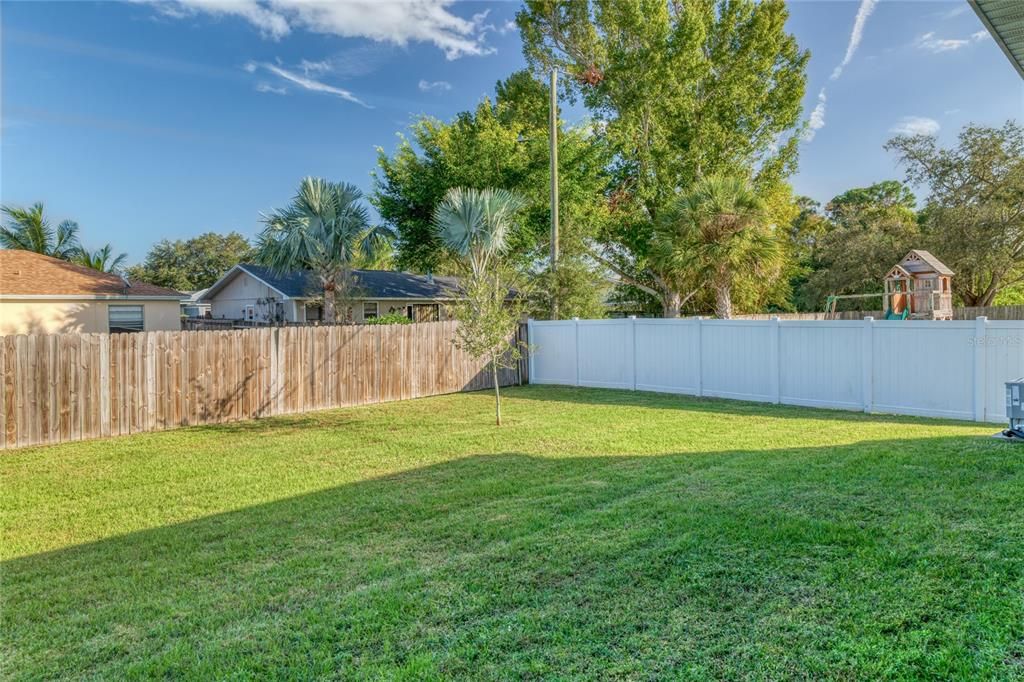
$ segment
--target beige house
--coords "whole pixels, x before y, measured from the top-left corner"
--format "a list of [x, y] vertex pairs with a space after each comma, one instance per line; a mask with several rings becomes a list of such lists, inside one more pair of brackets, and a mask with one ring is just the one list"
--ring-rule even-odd
[[0, 250], [0, 335], [66, 333], [96, 333], [165, 330], [180, 330], [180, 303], [182, 295], [176, 291], [141, 282], [128, 282], [117, 275], [105, 273], [40, 254], [19, 250]]
[[[301, 270], [279, 273], [266, 267], [250, 264], [238, 264], [231, 269], [199, 298], [199, 302], [210, 305], [210, 316], [214, 319], [234, 320], [253, 324], [310, 323], [322, 320], [322, 303], [316, 280], [309, 271]], [[398, 314], [415, 321], [437, 321], [447, 319], [446, 306], [462, 296], [455, 278], [376, 270], [357, 270], [353, 273], [356, 284], [355, 294], [346, 310], [339, 310], [339, 316], [356, 323], [387, 314]]]

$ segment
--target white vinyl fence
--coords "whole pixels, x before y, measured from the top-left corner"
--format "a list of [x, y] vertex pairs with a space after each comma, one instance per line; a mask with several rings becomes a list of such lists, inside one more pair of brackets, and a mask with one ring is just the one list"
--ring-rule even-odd
[[529, 321], [530, 382], [652, 391], [809, 406], [996, 422], [1005, 421], [1005, 382], [1024, 376], [1024, 321], [994, 321], [981, 318], [971, 321], [852, 321], [708, 320], [692, 319], [641, 319]]

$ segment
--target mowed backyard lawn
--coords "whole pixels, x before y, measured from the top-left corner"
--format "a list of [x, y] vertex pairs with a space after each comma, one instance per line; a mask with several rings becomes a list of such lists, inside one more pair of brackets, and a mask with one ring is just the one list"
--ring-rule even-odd
[[490, 393], [464, 394], [300, 416], [2, 453], [2, 661], [4, 677], [343, 678], [431, 679], [436, 678], [1021, 678], [1024, 674], [1024, 447], [988, 439], [996, 427], [625, 392], [545, 387], [508, 389], [503, 428], [494, 428]]

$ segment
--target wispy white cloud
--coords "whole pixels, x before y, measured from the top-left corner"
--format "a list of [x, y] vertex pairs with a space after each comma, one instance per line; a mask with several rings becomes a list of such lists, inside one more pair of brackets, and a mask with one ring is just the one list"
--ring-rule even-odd
[[915, 42], [916, 47], [935, 53], [945, 52], [957, 50], [970, 44], [970, 41], [966, 39], [945, 39], [936, 37], [935, 32], [928, 32], [919, 37]]
[[285, 68], [277, 64], [266, 62], [248, 62], [243, 68], [251, 74], [261, 69], [277, 76], [286, 81], [309, 91], [334, 95], [343, 99], [360, 105], [367, 108], [374, 108], [358, 98], [349, 90], [328, 84], [310, 77]]
[[904, 135], [934, 135], [940, 130], [940, 126], [939, 122], [931, 118], [916, 116], [905, 116], [890, 129], [889, 132]]
[[952, 9], [941, 12], [937, 15], [942, 19], [951, 19], [961, 15], [967, 11], [968, 11], [969, 7], [964, 1], [955, 5]]
[[854, 23], [843, 60], [833, 71], [830, 77], [833, 81], [837, 80], [846, 66], [850, 63], [858, 48], [862, 40], [865, 26], [868, 19], [874, 10], [878, 0], [862, 0], [857, 12]]
[[330, 63], [326, 61], [313, 61], [302, 59], [299, 65], [304, 74], [308, 76], [312, 74], [318, 74], [330, 72], [332, 68]]
[[261, 82], [256, 85], [257, 92], [281, 95], [287, 94], [287, 89], [282, 87], [276, 87], [264, 82]]
[[[873, 12], [878, 0], [861, 0], [851, 31], [844, 57], [834, 69], [829, 78], [830, 82], [838, 80], [846, 66], [850, 64], [862, 41], [867, 21]], [[827, 95], [826, 88], [822, 87], [819, 92], [816, 105], [808, 120], [808, 125], [802, 136], [803, 141], [808, 142], [812, 141], [816, 135], [817, 131], [825, 127], [825, 119]]]
[[826, 99], [826, 91], [824, 87], [819, 91], [817, 104], [809, 117], [808, 126], [804, 132], [802, 139], [807, 142], [813, 140], [818, 130], [825, 126]]
[[194, 16], [201, 12], [216, 16], [236, 16], [244, 19], [259, 29], [263, 36], [277, 40], [291, 33], [291, 28], [285, 16], [270, 7], [268, 3], [262, 3], [255, 0], [132, 0], [138, 2], [147, 2], [154, 5], [159, 13], [169, 18], [178, 19]]
[[418, 84], [419, 90], [423, 92], [436, 91], [450, 91], [452, 87], [451, 83], [444, 81], [435, 81], [431, 82], [421, 79]]
[[136, 0], [154, 4], [158, 11], [169, 17], [180, 17], [204, 13], [213, 16], [232, 16], [244, 19], [257, 28], [267, 38], [277, 40], [297, 29], [343, 37], [358, 37], [401, 46], [414, 42], [430, 43], [442, 50], [448, 59], [488, 54], [494, 51], [485, 42], [487, 12], [482, 12], [466, 19], [449, 10], [455, 0], [414, 0], [407, 2], [381, 2], [377, 0], [346, 0], [342, 2], [311, 2], [307, 0]]
[[938, 53], [954, 51], [961, 49], [970, 45], [991, 38], [990, 34], [985, 30], [981, 30], [971, 34], [968, 38], [941, 38], [937, 37], [934, 31], [926, 33], [922, 35], [914, 41], [914, 45], [918, 48], [934, 53]]

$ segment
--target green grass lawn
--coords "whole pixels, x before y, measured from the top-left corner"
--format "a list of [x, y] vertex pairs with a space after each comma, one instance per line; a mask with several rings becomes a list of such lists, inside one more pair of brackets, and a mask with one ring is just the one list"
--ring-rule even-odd
[[490, 394], [469, 394], [10, 452], [0, 454], [2, 530], [2, 675], [6, 678], [448, 678], [962, 678], [1024, 678], [1024, 447], [988, 439], [996, 427], [624, 392], [544, 387], [508, 389], [505, 427], [494, 428]]

